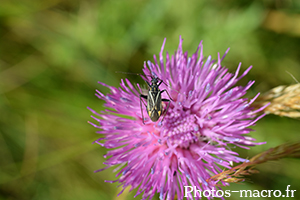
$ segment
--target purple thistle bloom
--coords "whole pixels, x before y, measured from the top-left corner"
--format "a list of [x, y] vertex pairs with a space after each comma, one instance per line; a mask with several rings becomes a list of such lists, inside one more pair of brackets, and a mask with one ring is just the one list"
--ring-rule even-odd
[[[104, 86], [108, 87], [112, 92], [106, 96], [97, 90], [96, 96], [106, 101], [105, 106], [111, 109], [99, 113], [89, 108], [97, 117], [92, 116], [100, 125], [90, 123], [101, 130], [96, 132], [104, 136], [95, 142], [108, 149], [112, 149], [105, 155], [107, 167], [96, 171], [100, 171], [112, 167], [116, 167], [115, 171], [119, 171], [116, 176], [118, 180], [106, 182], [119, 182], [123, 188], [122, 192], [129, 185], [131, 189], [138, 188], [136, 196], [143, 193], [143, 199], [152, 199], [155, 193], [159, 193], [161, 199], [184, 199], [184, 186], [194, 186], [199, 190], [218, 190], [217, 182], [207, 181], [210, 177], [221, 172], [224, 168], [231, 168], [232, 161], [237, 163], [248, 161], [238, 157], [238, 153], [231, 150], [231, 146], [238, 146], [243, 148], [264, 143], [253, 143], [254, 139], [244, 135], [252, 131], [248, 127], [254, 125], [263, 115], [257, 117], [257, 113], [263, 109], [254, 110], [250, 105], [259, 94], [252, 99], [242, 98], [255, 81], [251, 81], [245, 86], [233, 86], [248, 73], [251, 66], [238, 78], [241, 62], [234, 74], [227, 72], [227, 68], [221, 66], [221, 62], [228, 51], [228, 49], [222, 59], [218, 53], [218, 60], [212, 60], [211, 57], [203, 58], [202, 43], [200, 43], [196, 52], [189, 58], [187, 52], [183, 53], [182, 48], [182, 40], [180, 36], [179, 46], [175, 54], [170, 57], [167, 52], [165, 63], [163, 58], [164, 40], [159, 57], [159, 62], [154, 55], [154, 63], [148, 62], [144, 64], [145, 79], [150, 83], [150, 76], [155, 75], [165, 83], [160, 85], [160, 90], [167, 89], [172, 99], [168, 110], [166, 113], [167, 102], [162, 102], [164, 112], [157, 122], [151, 121], [147, 114], [145, 106], [142, 106], [145, 118], [145, 126], [143, 123], [139, 96], [142, 91], [138, 84], [139, 91], [126, 79], [121, 81], [120, 88], [112, 87], [100, 82]], [[161, 97], [168, 99], [168, 95], [164, 92]], [[193, 199], [193, 192], [186, 198]], [[226, 185], [225, 181], [218, 184]], [[125, 118], [118, 114], [129, 116]], [[165, 118], [161, 121], [164, 114]]]

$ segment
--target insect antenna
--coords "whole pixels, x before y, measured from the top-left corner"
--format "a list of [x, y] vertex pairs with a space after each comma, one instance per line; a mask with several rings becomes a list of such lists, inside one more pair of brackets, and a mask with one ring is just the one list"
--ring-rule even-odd
[[[125, 72], [122, 71], [115, 71], [115, 73], [119, 73], [126, 74], [138, 75], [145, 78], [146, 77], [154, 78], [153, 77], [153, 76], [140, 73]], [[157, 76], [156, 77], [160, 80]]]

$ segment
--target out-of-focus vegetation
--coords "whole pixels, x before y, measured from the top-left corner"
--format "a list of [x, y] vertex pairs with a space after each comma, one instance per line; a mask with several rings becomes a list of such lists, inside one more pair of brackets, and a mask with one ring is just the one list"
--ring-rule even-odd
[[[258, 92], [264, 92], [276, 86], [294, 84], [295, 80], [285, 71], [291, 74], [300, 81], [300, 0], [259, 0], [255, 1], [237, 0], [192, 0], [188, 1], [170, 0], [161, 1], [121, 0], [108, 1], [86, 0], [52, 0], [40, 1], [2, 0], [0, 7], [0, 160], [0, 199], [19, 200], [62, 199], [67, 200], [92, 199], [132, 199], [134, 194], [126, 192], [120, 196], [116, 196], [119, 191], [116, 184], [104, 183], [104, 180], [113, 180], [115, 174], [110, 170], [94, 174], [93, 171], [103, 167], [105, 149], [91, 142], [100, 136], [95, 133], [95, 129], [87, 123], [91, 113], [85, 108], [88, 106], [98, 111], [103, 109], [102, 102], [93, 95], [96, 87], [105, 93], [109, 91], [97, 84], [98, 80], [117, 87], [121, 79], [126, 77], [135, 82], [144, 83], [138, 76], [115, 73], [117, 71], [141, 72], [144, 60], [152, 60], [152, 55], [159, 53], [163, 39], [167, 37], [166, 50], [172, 53], [177, 48], [180, 34], [184, 40], [183, 47], [191, 53], [195, 51], [199, 41], [203, 40], [205, 54], [217, 58], [217, 52], [223, 53], [228, 47], [232, 48], [223, 63], [233, 72], [240, 61], [243, 69], [253, 64], [253, 70], [238, 83], [242, 85], [255, 78], [256, 82], [248, 97]], [[296, 196], [300, 200], [300, 184], [300, 159], [284, 159], [277, 162], [264, 164], [259, 167], [260, 173], [250, 177], [252, 180], [239, 184], [232, 184], [227, 189], [285, 190], [287, 185], [291, 185], [291, 189], [297, 189]], [[259, 121], [251, 135], [259, 141], [267, 141], [266, 145], [256, 146], [249, 151], [237, 149], [243, 157], [249, 157], [285, 142], [299, 140], [300, 121], [270, 115]], [[229, 199], [239, 199], [238, 195], [233, 194]]]

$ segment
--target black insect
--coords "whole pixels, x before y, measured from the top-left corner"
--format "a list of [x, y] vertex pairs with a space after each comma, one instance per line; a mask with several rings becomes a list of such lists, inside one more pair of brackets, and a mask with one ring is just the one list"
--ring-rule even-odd
[[[172, 100], [167, 90], [165, 89], [161, 91], [160, 92], [159, 87], [163, 81], [158, 78], [154, 75], [152, 76], [151, 77], [151, 85], [147, 80], [146, 82], [149, 88], [148, 93], [148, 95], [146, 95], [140, 94], [140, 104], [143, 121], [143, 122], [145, 125], [144, 120], [142, 108], [142, 101], [145, 106], [147, 110], [147, 112], [151, 120], [154, 122], [158, 121], [158, 120], [162, 113], [162, 102], [169, 102], [166, 109], [165, 113], [162, 120], [162, 122], [168, 110], [170, 104], [170, 100]], [[162, 99], [161, 96], [162, 92], [166, 92], [170, 99]], [[147, 106], [142, 99], [142, 98], [146, 100], [147, 100]]]

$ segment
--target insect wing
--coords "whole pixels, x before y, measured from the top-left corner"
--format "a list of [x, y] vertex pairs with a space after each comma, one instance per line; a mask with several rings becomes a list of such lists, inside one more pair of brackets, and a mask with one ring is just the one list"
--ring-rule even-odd
[[157, 109], [158, 115], [159, 116], [161, 116], [162, 106], [161, 92], [159, 91], [157, 95], [156, 94], [155, 107], [156, 111]]
[[155, 101], [157, 93], [155, 92], [149, 91], [147, 99], [147, 110], [150, 117], [151, 115], [151, 113], [155, 106]]

